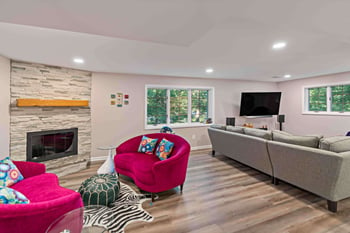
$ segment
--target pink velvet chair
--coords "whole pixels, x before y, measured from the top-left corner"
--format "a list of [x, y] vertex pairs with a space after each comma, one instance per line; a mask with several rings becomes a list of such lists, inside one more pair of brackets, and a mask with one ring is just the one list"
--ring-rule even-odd
[[[181, 193], [182, 191], [185, 180], [190, 150], [190, 145], [185, 139], [175, 134], [158, 133], [137, 136], [126, 141], [119, 145], [116, 149], [116, 153], [114, 160], [116, 172], [119, 174], [125, 175], [132, 178], [137, 186], [142, 190], [152, 193], [152, 201], [154, 201], [154, 193], [165, 191], [180, 186]], [[161, 161], [156, 155], [151, 155], [139, 152], [137, 152], [142, 138], [142, 136], [146, 136], [153, 139], [158, 138], [156, 148], [161, 140], [164, 138], [174, 143], [174, 146], [170, 158]]]
[[59, 185], [58, 177], [54, 174], [49, 173], [45, 173], [46, 168], [44, 164], [29, 162], [22, 162], [14, 161], [14, 163], [24, 177], [24, 179], [9, 187], [22, 193], [30, 200], [30, 204], [4, 204], [0, 205], [0, 233], [44, 233], [51, 223], [69, 211], [82, 207], [83, 205], [80, 194], [72, 190], [64, 188]]

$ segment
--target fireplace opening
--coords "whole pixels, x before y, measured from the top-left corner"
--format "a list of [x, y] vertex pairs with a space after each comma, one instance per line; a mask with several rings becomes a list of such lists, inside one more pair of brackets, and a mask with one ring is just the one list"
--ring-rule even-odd
[[68, 129], [54, 130], [47, 131], [27, 132], [27, 161], [33, 161], [38, 162], [65, 157], [71, 155], [76, 155], [78, 150], [78, 128], [72, 128]]

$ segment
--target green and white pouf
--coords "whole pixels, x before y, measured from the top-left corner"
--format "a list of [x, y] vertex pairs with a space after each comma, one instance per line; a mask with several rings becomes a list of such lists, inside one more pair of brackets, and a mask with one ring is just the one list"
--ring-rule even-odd
[[116, 175], [110, 174], [99, 174], [91, 177], [84, 181], [81, 185], [78, 191], [81, 196], [85, 206], [90, 205], [103, 205], [107, 206], [111, 203], [115, 201], [118, 197], [120, 190], [120, 184]]

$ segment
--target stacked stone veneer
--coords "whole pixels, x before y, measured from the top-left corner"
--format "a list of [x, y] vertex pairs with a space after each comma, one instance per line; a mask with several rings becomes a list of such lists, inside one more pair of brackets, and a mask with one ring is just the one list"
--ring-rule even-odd
[[26, 140], [27, 132], [63, 129], [78, 127], [78, 155], [74, 155], [44, 162], [49, 172], [53, 172], [59, 175], [63, 175], [80, 170], [86, 167], [87, 163], [90, 159], [91, 151], [91, 114], [90, 107], [16, 107], [16, 100], [20, 98], [51, 99], [86, 100], [91, 100], [91, 72], [37, 64], [11, 61], [11, 94], [10, 117], [10, 155], [13, 160], [26, 160]]

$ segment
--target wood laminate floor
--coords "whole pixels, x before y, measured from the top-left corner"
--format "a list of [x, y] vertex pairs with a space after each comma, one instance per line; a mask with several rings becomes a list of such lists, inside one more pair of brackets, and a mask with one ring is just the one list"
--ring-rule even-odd
[[[143, 202], [143, 208], [155, 217], [152, 223], [136, 222], [127, 226], [125, 232], [138, 233], [180, 233], [184, 232], [205, 233], [237, 232], [262, 233], [281, 233], [285, 232], [296, 233], [346, 233], [350, 232], [350, 198], [339, 202], [337, 214], [329, 212], [326, 208], [326, 201], [317, 196], [282, 182], [277, 186], [271, 184], [270, 177], [257, 171], [232, 160], [223, 155], [211, 156], [209, 150], [191, 152], [186, 182], [182, 196], [176, 189], [158, 194], [159, 198], [151, 206], [150, 202]], [[102, 163], [94, 163], [87, 169], [74, 174], [68, 175], [60, 178], [61, 185], [76, 190], [85, 179], [95, 174], [98, 168]], [[138, 191], [136, 187], [128, 177], [121, 176], [120, 180]]]

